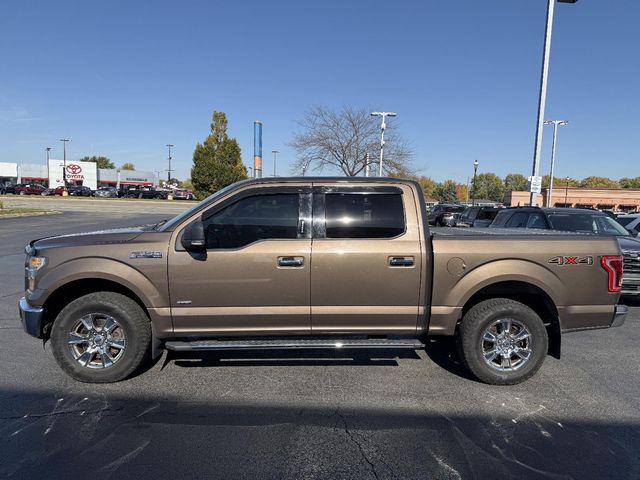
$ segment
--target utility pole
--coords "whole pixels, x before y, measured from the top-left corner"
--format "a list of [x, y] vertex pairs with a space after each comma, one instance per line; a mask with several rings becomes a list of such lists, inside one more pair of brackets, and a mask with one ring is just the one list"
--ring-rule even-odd
[[563, 126], [569, 123], [567, 120], [548, 120], [544, 121], [545, 125], [553, 124], [554, 128], [552, 146], [551, 160], [549, 188], [547, 198], [547, 207], [553, 207], [552, 198], [553, 194], [554, 172], [554, 168], [556, 147], [558, 126]]
[[[540, 157], [542, 144], [543, 122], [545, 111], [548, 73], [551, 44], [555, 4], [556, 0], [548, 0], [545, 36], [539, 96], [536, 130], [532, 176], [538, 178], [540, 167]], [[530, 194], [530, 206], [537, 206], [537, 192], [533, 191]], [[578, 0], [557, 0], [561, 3], [576, 3]]]
[[168, 167], [167, 174], [168, 172], [167, 184], [169, 184], [171, 180], [171, 171], [172, 173], [171, 164], [172, 157], [171, 153], [171, 149], [176, 145], [171, 144], [167, 144], [168, 150]]
[[474, 169], [473, 184], [472, 205], [473, 206], [475, 206], [476, 194], [476, 186], [477, 170], [479, 163], [476, 158], [473, 163]]
[[276, 177], [277, 156], [280, 152], [276, 150], [272, 150], [273, 155], [274, 159], [273, 173], [273, 177]]
[[382, 120], [381, 125], [381, 136], [380, 151], [379, 172], [378, 176], [382, 176], [383, 167], [384, 147], [385, 144], [384, 139], [384, 134], [386, 127], [385, 121], [386, 117], [394, 117], [398, 115], [394, 112], [372, 112], [370, 116], [380, 116]]
[[66, 173], [66, 143], [72, 141], [69, 139], [60, 139], [61, 142], [63, 142], [63, 179], [64, 189], [66, 190], [67, 186]]

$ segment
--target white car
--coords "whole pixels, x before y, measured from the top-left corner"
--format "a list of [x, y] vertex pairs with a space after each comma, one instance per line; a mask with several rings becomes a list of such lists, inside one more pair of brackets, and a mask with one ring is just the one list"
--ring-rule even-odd
[[630, 232], [633, 236], [637, 236], [640, 232], [640, 214], [624, 214], [626, 215], [621, 215], [616, 218], [616, 221]]

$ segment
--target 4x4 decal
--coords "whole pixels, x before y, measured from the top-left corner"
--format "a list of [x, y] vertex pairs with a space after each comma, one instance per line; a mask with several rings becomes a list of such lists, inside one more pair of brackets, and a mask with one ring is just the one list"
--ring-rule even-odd
[[548, 263], [555, 264], [559, 266], [572, 265], [593, 265], [594, 261], [592, 256], [558, 256], [549, 258]]

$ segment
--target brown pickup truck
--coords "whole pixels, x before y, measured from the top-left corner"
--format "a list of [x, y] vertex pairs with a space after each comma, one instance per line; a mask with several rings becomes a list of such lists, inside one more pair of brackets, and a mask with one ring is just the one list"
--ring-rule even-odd
[[172, 350], [323, 348], [422, 348], [427, 335], [456, 335], [462, 361], [477, 378], [491, 384], [516, 384], [535, 374], [548, 353], [559, 357], [561, 332], [621, 325], [627, 308], [618, 304], [623, 265], [616, 239], [575, 235], [485, 234], [432, 235], [429, 230], [424, 199], [417, 183], [395, 179], [300, 178], [251, 179], [227, 187], [167, 222], [141, 228], [52, 237], [33, 241], [26, 248], [26, 296], [19, 302], [23, 326], [29, 335], [51, 340], [54, 355], [63, 370], [77, 380], [89, 382], [114, 382], [131, 375], [148, 357], [156, 357], [163, 347]]

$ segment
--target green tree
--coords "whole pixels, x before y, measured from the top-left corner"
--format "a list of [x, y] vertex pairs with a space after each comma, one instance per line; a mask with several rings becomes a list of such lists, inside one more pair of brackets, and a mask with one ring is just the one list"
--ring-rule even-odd
[[574, 187], [578, 187], [580, 186], [580, 182], [578, 180], [568, 177], [561, 178], [555, 177], [554, 178], [554, 188], [557, 187], [567, 187], [565, 186]]
[[475, 184], [472, 184], [471, 191], [472, 197], [476, 199], [487, 199], [499, 202], [503, 200], [505, 188], [502, 179], [494, 173], [482, 173], [477, 175]]
[[97, 168], [104, 169], [116, 169], [115, 165], [108, 157], [102, 156], [85, 156], [80, 159], [81, 162], [92, 162], [97, 164]]
[[615, 188], [613, 189], [621, 188], [620, 184], [616, 181], [605, 177], [590, 176], [583, 179], [580, 183], [580, 187], [591, 188]]
[[457, 183], [452, 180], [445, 180], [445, 181], [437, 185], [434, 191], [434, 195], [436, 199], [440, 202], [445, 203], [458, 203], [457, 187]]
[[528, 182], [527, 177], [521, 174], [515, 173], [510, 173], [505, 177], [504, 182], [505, 192], [514, 191], [526, 191], [528, 187]]
[[126, 162], [121, 166], [121, 170], [135, 170], [135, 166], [134, 164], [130, 162]]
[[640, 188], [640, 177], [636, 177], [634, 178], [623, 178], [619, 180], [619, 183], [622, 188]]
[[196, 197], [203, 198], [226, 186], [243, 179], [247, 179], [247, 171], [242, 163], [240, 148], [236, 139], [229, 137], [227, 133], [227, 119], [224, 112], [213, 111], [212, 121], [210, 125], [210, 133], [202, 144], [198, 143], [195, 148], [193, 156], [193, 165], [191, 171], [191, 179]]

